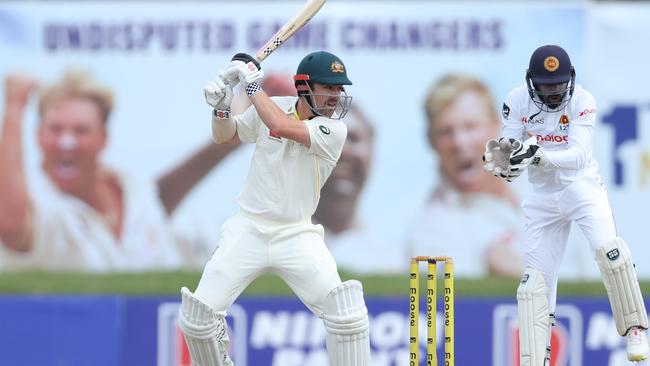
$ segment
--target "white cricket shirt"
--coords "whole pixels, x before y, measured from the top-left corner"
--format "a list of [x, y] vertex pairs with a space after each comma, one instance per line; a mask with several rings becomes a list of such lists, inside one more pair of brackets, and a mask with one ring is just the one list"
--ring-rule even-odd
[[116, 238], [100, 215], [91, 207], [76, 197], [60, 192], [40, 170], [34, 183], [30, 188], [33, 199], [34, 211], [34, 248], [26, 253], [14, 252], [5, 248], [0, 248], [1, 265], [5, 270], [30, 269], [80, 271], [100, 272], [123, 271], [161, 270], [177, 269], [182, 265], [181, 258], [172, 234], [168, 220], [157, 194], [157, 189], [153, 181], [143, 181], [117, 171], [124, 196], [124, 214], [121, 238]]
[[[523, 229], [521, 223], [523, 216], [518, 207], [502, 198], [482, 192], [463, 194], [456, 190], [447, 180], [443, 179], [431, 198], [419, 211], [416, 217], [410, 225], [406, 242], [408, 257], [428, 253], [451, 256], [455, 259], [454, 270], [459, 276], [478, 277], [489, 275], [489, 269], [485, 260], [485, 253], [496, 245], [505, 244], [510, 245], [511, 251], [523, 258]], [[468, 230], [468, 223], [471, 223], [471, 230]]]
[[[347, 126], [341, 121], [319, 116], [302, 122], [296, 119], [296, 123], [307, 123], [311, 144], [309, 148], [295, 141], [272, 135], [269, 129], [262, 121], [253, 105], [243, 113], [234, 117], [237, 127], [237, 132], [241, 141], [256, 144], [248, 176], [237, 202], [243, 211], [272, 221], [287, 222], [303, 221], [310, 218], [315, 211], [320, 197], [320, 190], [339, 159], [347, 134]], [[298, 97], [272, 97], [273, 101], [289, 116], [297, 118], [295, 107]]]
[[548, 163], [544, 166], [529, 166], [528, 171], [528, 177], [535, 191], [544, 192], [559, 191], [578, 179], [591, 176], [600, 179], [598, 175], [598, 164], [592, 155], [594, 126], [596, 119], [596, 105], [593, 96], [577, 84], [572, 98], [565, 108], [548, 112], [540, 111], [539, 107], [534, 104], [525, 84], [511, 91], [506, 98], [502, 109], [503, 137], [514, 138], [522, 141], [536, 135], [537, 143], [543, 150]]

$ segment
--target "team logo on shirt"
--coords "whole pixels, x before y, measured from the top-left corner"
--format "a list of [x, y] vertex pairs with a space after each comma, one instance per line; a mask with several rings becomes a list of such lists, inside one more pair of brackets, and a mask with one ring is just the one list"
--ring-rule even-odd
[[531, 120], [527, 117], [525, 116], [520, 120], [525, 124], [543, 124], [545, 123], [545, 119], [544, 117], [536, 118]]
[[504, 118], [508, 118], [510, 111], [510, 107], [504, 103], [503, 102], [502, 110], [502, 114]]
[[568, 130], [569, 126], [569, 119], [567, 115], [565, 114], [564, 114], [560, 117], [559, 124], [559, 128], [561, 131], [565, 131]]
[[559, 123], [562, 125], [567, 125], [569, 124], [569, 120], [567, 115], [565, 114], [561, 116], [560, 119]]
[[543, 64], [546, 70], [550, 72], [552, 72], [556, 71], [559, 67], [559, 60], [554, 56], [550, 56], [546, 57]]
[[536, 135], [537, 144], [538, 143], [542, 142], [557, 143], [564, 143], [568, 142], [568, 138], [569, 139], [567, 135], [558, 135], [550, 134], [544, 136], [540, 135]]
[[331, 133], [330, 129], [327, 127], [323, 125], [319, 125], [319, 129], [323, 134], [328, 135]]

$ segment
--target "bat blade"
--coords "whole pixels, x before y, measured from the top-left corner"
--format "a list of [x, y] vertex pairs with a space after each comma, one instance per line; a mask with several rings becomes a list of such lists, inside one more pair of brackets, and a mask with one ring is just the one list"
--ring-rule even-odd
[[311, 20], [312, 18], [322, 7], [325, 4], [326, 0], [308, 0], [301, 10], [289, 21], [282, 26], [266, 43], [265, 45], [256, 52], [255, 57], [259, 63], [265, 59]]

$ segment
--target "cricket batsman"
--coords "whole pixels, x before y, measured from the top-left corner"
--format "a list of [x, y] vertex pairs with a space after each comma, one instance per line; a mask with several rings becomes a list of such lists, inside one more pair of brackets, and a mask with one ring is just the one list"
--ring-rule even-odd
[[647, 314], [629, 249], [625, 242], [617, 233], [606, 190], [598, 171], [598, 164], [593, 156], [593, 139], [597, 108], [593, 96], [575, 82], [576, 74], [566, 51], [555, 44], [538, 47], [532, 54], [526, 76], [526, 83], [508, 93], [502, 108], [502, 139], [488, 141], [484, 158], [486, 170], [511, 182], [527, 169], [529, 180], [533, 187], [532, 193], [522, 204], [525, 220], [525, 269], [517, 291], [520, 352], [520, 366], [543, 366], [550, 362], [550, 328], [555, 322], [556, 295], [559, 267], [567, 242], [571, 224], [575, 222], [587, 239], [602, 276], [614, 317], [617, 331], [627, 339], [627, 356], [630, 361], [642, 361], [648, 358], [650, 350], [646, 333], [648, 326]]
[[[213, 140], [217, 143], [254, 143], [255, 147], [248, 176], [237, 201], [241, 211], [230, 218], [221, 226], [218, 247], [205, 267], [195, 292], [181, 288], [182, 302], [179, 314], [179, 325], [184, 333], [193, 364], [203, 366], [225, 366], [233, 364], [227, 352], [229, 341], [225, 316], [228, 309], [247, 286], [256, 278], [266, 273], [273, 273], [282, 278], [306, 306], [317, 316], [323, 319], [327, 334], [326, 344], [331, 366], [370, 366], [369, 322], [360, 281], [352, 280], [342, 283], [333, 258], [324, 243], [322, 226], [312, 224], [311, 219], [319, 201], [321, 188], [339, 159], [347, 133], [346, 125], [341, 121], [349, 109], [351, 98], [345, 91], [345, 86], [352, 84], [342, 61], [335, 55], [322, 51], [309, 54], [300, 62], [294, 79], [298, 97], [269, 97], [260, 86], [263, 74], [259, 63], [248, 54], [237, 54], [219, 76], [204, 87], [205, 100], [213, 108], [212, 121]], [[238, 82], [242, 83], [252, 104], [243, 114], [231, 116], [232, 89]]]

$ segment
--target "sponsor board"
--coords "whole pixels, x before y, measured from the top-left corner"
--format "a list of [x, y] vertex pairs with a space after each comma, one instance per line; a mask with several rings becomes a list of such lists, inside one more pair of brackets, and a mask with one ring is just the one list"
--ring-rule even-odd
[[[3, 330], [0, 334], [0, 365], [58, 365], [189, 366], [190, 358], [176, 323], [179, 305], [177, 297], [75, 296], [2, 296], [0, 300], [0, 322]], [[243, 297], [232, 306], [227, 318], [230, 329], [231, 343], [230, 349], [236, 366], [329, 366], [325, 344], [326, 333], [321, 320], [309, 312], [298, 299], [279, 297]], [[607, 299], [603, 297], [586, 299], [560, 298], [556, 313], [558, 323], [553, 334], [553, 366], [629, 366], [626, 356], [624, 338], [618, 335]], [[518, 366], [516, 301], [506, 298], [457, 298], [455, 304], [456, 366], [473, 365]], [[407, 298], [370, 298], [366, 299], [370, 317], [370, 340], [373, 366], [408, 366], [409, 315]], [[437, 348], [440, 361], [443, 352], [442, 313], [437, 313]], [[420, 336], [420, 354], [425, 352], [426, 334]], [[425, 314], [420, 314], [421, 331], [426, 333]]]
[[[158, 365], [191, 366], [191, 360], [188, 349], [183, 338], [183, 334], [178, 325], [178, 314], [180, 302], [164, 302], [159, 305], [158, 310], [157, 358]], [[248, 338], [247, 327], [247, 315], [244, 309], [237, 304], [233, 304], [226, 318], [230, 340], [230, 344], [229, 353], [239, 366], [247, 366], [247, 355], [246, 346]]]
[[[569, 304], [560, 304], [556, 310], [556, 324], [551, 333], [551, 366], [582, 366], [583, 348], [582, 350], [583, 319], [580, 310], [577, 306]], [[518, 341], [519, 327], [517, 317], [517, 306], [513, 304], [500, 304], [495, 306], [493, 313], [492, 344], [493, 354], [492, 365], [519, 366], [518, 353], [519, 348]]]
[[[322, 321], [309, 312], [298, 300], [282, 299], [267, 299], [263, 300], [243, 298], [235, 304], [229, 318], [229, 324], [240, 324], [239, 328], [231, 330], [233, 358], [236, 365], [303, 366], [329, 366], [325, 344], [325, 331]], [[561, 301], [556, 308], [557, 323], [552, 332], [552, 366], [571, 366], [594, 365], [621, 366], [626, 365], [624, 339], [617, 334], [607, 299]], [[519, 366], [517, 307], [515, 301], [483, 299], [477, 300], [460, 298], [456, 302], [456, 365], [480, 365]], [[408, 366], [408, 333], [409, 329], [408, 306], [406, 299], [385, 299], [369, 298], [367, 302], [371, 320], [372, 366]], [[169, 342], [180, 334], [176, 326], [166, 326], [175, 323], [179, 303], [160, 304], [159, 313], [158, 339], [166, 341], [158, 346], [158, 366], [185, 366], [189, 364], [178, 361], [187, 352], [183, 343]], [[440, 358], [443, 351], [443, 315], [440, 311], [436, 317], [437, 347]], [[422, 312], [419, 317], [420, 325], [420, 354], [426, 353], [426, 316]], [[245, 329], [240, 326], [244, 323], [249, 326]], [[423, 358], [420, 365], [426, 365]]]
[[[76, 296], [2, 296], [0, 300], [0, 323], [3, 327], [0, 337], [0, 365], [101, 365], [140, 366], [144, 365], [189, 366], [189, 355], [176, 324], [179, 303], [176, 297]], [[321, 320], [310, 313], [298, 299], [278, 297], [243, 297], [231, 308], [228, 317], [231, 340], [230, 350], [237, 366], [329, 366], [325, 343], [326, 334]], [[560, 298], [556, 313], [558, 323], [553, 334], [553, 366], [628, 366], [624, 338], [618, 335], [607, 298], [584, 299]], [[518, 366], [516, 306], [514, 299], [502, 298], [457, 298], [455, 304], [456, 365]], [[371, 321], [372, 366], [400, 366], [409, 364], [408, 298], [371, 298], [366, 299]], [[437, 313], [437, 348], [440, 361], [443, 350], [442, 313]], [[420, 352], [425, 353], [426, 334], [420, 336]], [[425, 332], [425, 315], [420, 313], [421, 331]]]

